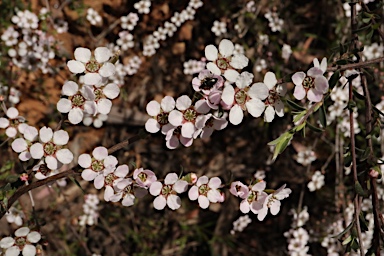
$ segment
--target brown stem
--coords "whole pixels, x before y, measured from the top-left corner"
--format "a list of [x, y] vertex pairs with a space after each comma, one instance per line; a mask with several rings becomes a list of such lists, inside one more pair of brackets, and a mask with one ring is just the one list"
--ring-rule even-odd
[[[352, 157], [352, 164], [354, 183], [355, 184], [358, 182], [356, 156], [355, 140], [354, 123], [353, 110], [352, 108], [349, 109], [350, 135], [351, 145], [350, 149]], [[361, 232], [359, 217], [361, 208], [360, 197], [357, 193], [354, 200], [354, 211], [355, 223], [358, 237], [359, 241], [360, 255], [364, 256], [364, 247]], [[351, 7], [351, 22], [352, 34], [353, 48], [357, 50], [358, 44], [358, 35], [353, 31], [356, 31], [357, 26], [356, 7], [356, 3], [350, 3]], [[351, 102], [353, 99], [353, 90], [352, 79], [348, 79], [349, 85], [349, 101]]]
[[[68, 170], [59, 173], [42, 180], [39, 180], [28, 185], [18, 188], [15, 192], [9, 199], [5, 209], [0, 209], [0, 220], [6, 212], [13, 204], [18, 198], [29, 191], [42, 186], [56, 181], [60, 179], [79, 174], [80, 167], [76, 168], [71, 168]], [[132, 137], [117, 144], [109, 149], [108, 150], [108, 154], [111, 154], [116, 151], [145, 137], [141, 131], [139, 134]]]
[[327, 70], [328, 72], [333, 71], [340, 70], [338, 71], [343, 71], [343, 70], [359, 68], [365, 67], [369, 65], [379, 63], [384, 61], [384, 57], [381, 57], [377, 58], [369, 60], [362, 62], [354, 63], [343, 65], [339, 65], [335, 67], [328, 67]]
[[[381, 232], [380, 228], [382, 224], [379, 217], [381, 214], [379, 209], [380, 209], [377, 190], [377, 178], [370, 176], [371, 192], [373, 209], [374, 221], [374, 229], [373, 242], [372, 244], [374, 249], [375, 255], [380, 255], [380, 236]], [[368, 87], [366, 76], [362, 73], [361, 78], [362, 84], [365, 97], [365, 106], [366, 108], [365, 119], [366, 135], [370, 134], [372, 130], [372, 104]], [[366, 136], [366, 141], [370, 151], [368, 160], [371, 163], [377, 162], [376, 161], [374, 154], [372, 141], [371, 136]]]

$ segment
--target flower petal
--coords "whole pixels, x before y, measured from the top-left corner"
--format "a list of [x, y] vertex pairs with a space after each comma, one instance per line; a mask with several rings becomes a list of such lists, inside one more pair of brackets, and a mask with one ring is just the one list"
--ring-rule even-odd
[[75, 74], [80, 74], [84, 72], [85, 70], [85, 66], [82, 62], [74, 60], [71, 60], [67, 62], [67, 66], [70, 71], [71, 72]]
[[84, 63], [87, 63], [91, 58], [91, 51], [89, 49], [81, 47], [79, 47], [75, 49], [74, 55], [75, 59]]
[[248, 113], [249, 113], [254, 117], [256, 118], [261, 116], [265, 109], [265, 104], [261, 100], [257, 98], [253, 98], [245, 103]]
[[56, 156], [59, 161], [64, 164], [68, 164], [71, 163], [74, 157], [72, 152], [68, 149], [61, 149], [56, 152]]
[[272, 72], [267, 72], [264, 77], [264, 83], [268, 88], [270, 90], [275, 86], [277, 82], [276, 75]]
[[213, 45], [207, 45], [205, 48], [205, 56], [207, 59], [207, 60], [211, 61], [215, 61], [218, 57], [218, 49]]
[[233, 125], [237, 125], [241, 123], [244, 115], [243, 112], [243, 111], [239, 105], [234, 105], [231, 109], [229, 115], [229, 120]]
[[63, 130], [59, 130], [55, 132], [54, 131], [53, 138], [53, 142], [57, 145], [66, 145], [68, 143], [69, 139], [69, 137], [68, 132], [67, 132]]
[[302, 83], [304, 79], [306, 76], [306, 74], [304, 72], [300, 71], [301, 72], [296, 72], [292, 77], [292, 82], [297, 86], [302, 86]]
[[228, 57], [232, 55], [234, 50], [234, 45], [230, 40], [226, 39], [222, 39], [219, 45], [219, 50], [220, 54], [224, 57]]
[[97, 62], [102, 63], [107, 61], [111, 58], [112, 54], [110, 50], [106, 47], [97, 47], [94, 52], [95, 58]]

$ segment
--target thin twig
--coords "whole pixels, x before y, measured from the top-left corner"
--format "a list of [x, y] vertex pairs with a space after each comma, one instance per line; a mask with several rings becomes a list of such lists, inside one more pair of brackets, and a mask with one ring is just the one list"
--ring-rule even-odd
[[[349, 108], [350, 133], [351, 146], [350, 148], [352, 159], [352, 165], [354, 184], [358, 183], [357, 168], [356, 152], [355, 143], [354, 121], [353, 112], [353, 108]], [[360, 200], [360, 196], [356, 193], [354, 200], [354, 213], [356, 229], [359, 242], [360, 254], [362, 256], [364, 256], [364, 247], [361, 232], [360, 222], [359, 219], [361, 207]], [[351, 17], [352, 39], [354, 49], [357, 49], [358, 45], [358, 35], [353, 31], [356, 31], [357, 25], [356, 7], [356, 3], [350, 3], [351, 7]], [[353, 87], [352, 82], [353, 78], [348, 80], [349, 86], [349, 102], [353, 101]]]
[[338, 71], [343, 71], [348, 69], [352, 69], [365, 67], [370, 65], [382, 62], [384, 62], [384, 57], [381, 57], [377, 58], [369, 60], [362, 62], [348, 64], [344, 65], [340, 65], [333, 67], [328, 67], [327, 70], [328, 72], [335, 71], [340, 70]]

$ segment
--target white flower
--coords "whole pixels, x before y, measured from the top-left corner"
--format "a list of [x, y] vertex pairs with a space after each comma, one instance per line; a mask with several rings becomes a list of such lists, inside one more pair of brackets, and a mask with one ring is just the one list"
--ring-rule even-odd
[[170, 173], [165, 176], [164, 182], [164, 186], [161, 182], [157, 181], [152, 183], [149, 190], [150, 194], [156, 197], [153, 203], [155, 209], [160, 210], [164, 209], [166, 205], [173, 210], [180, 208], [181, 204], [180, 197], [176, 194], [185, 192], [187, 190], [188, 184], [186, 181], [179, 179], [176, 173]]
[[125, 51], [129, 49], [130, 48], [134, 47], [134, 44], [133, 35], [131, 34], [127, 31], [122, 31], [118, 33], [119, 37], [116, 42], [121, 48], [121, 49]]
[[234, 45], [231, 41], [227, 39], [222, 39], [219, 45], [219, 50], [213, 45], [209, 45], [205, 47], [205, 55], [207, 59], [212, 62], [207, 63], [207, 68], [213, 73], [217, 75], [223, 74], [226, 79], [231, 82], [235, 82], [239, 74], [235, 69], [242, 69], [248, 65], [248, 59], [245, 55], [241, 54], [234, 54]]
[[103, 78], [107, 78], [115, 74], [115, 65], [109, 62], [108, 62], [113, 55], [109, 49], [105, 47], [100, 47], [96, 48], [93, 55], [89, 49], [81, 47], [77, 47], [74, 52], [75, 60], [71, 60], [67, 62], [67, 66], [72, 73], [78, 74], [85, 73], [84, 79], [84, 83], [88, 85], [96, 85], [100, 84]]
[[68, 143], [69, 137], [68, 133], [64, 130], [60, 130], [53, 132], [51, 128], [44, 127], [40, 129], [39, 134], [40, 142], [33, 144], [30, 148], [30, 153], [33, 159], [41, 159], [43, 156], [48, 168], [52, 170], [56, 170], [60, 168], [64, 164], [68, 164], [72, 162], [73, 158], [72, 152], [68, 149], [63, 147]]
[[88, 154], [84, 154], [80, 155], [78, 159], [78, 163], [81, 167], [85, 168], [81, 175], [84, 180], [91, 181], [101, 175], [103, 177], [114, 171], [118, 162], [116, 157], [108, 155], [108, 150], [104, 147], [97, 147], [92, 151], [92, 156]]
[[209, 204], [212, 203], [216, 203], [220, 201], [221, 201], [221, 196], [222, 198], [220, 191], [217, 189], [221, 186], [221, 181], [219, 177], [214, 177], [210, 179], [206, 176], [203, 176], [199, 178], [194, 186], [192, 186], [188, 193], [189, 198], [193, 201], [197, 199], [200, 207], [204, 209], [208, 208]]
[[11, 145], [12, 149], [16, 152], [19, 153], [19, 159], [22, 161], [26, 161], [30, 159], [31, 155], [29, 151], [30, 149], [31, 142], [35, 141], [37, 139], [38, 133], [37, 129], [34, 127], [27, 125], [24, 130], [23, 133], [24, 138], [18, 138], [13, 141]]
[[151, 1], [149, 0], [142, 0], [134, 4], [134, 8], [137, 9], [138, 13], [144, 14], [148, 14], [150, 10], [151, 5]]
[[313, 175], [311, 180], [308, 184], [307, 186], [310, 191], [312, 192], [319, 189], [325, 184], [324, 180], [325, 178], [323, 174], [320, 171], [316, 171]]
[[17, 109], [13, 107], [11, 107], [7, 109], [6, 114], [8, 118], [2, 117], [0, 119], [0, 128], [6, 129], [5, 133], [8, 137], [13, 138], [17, 135], [18, 131], [20, 132], [20, 129], [24, 129], [26, 125], [25, 123], [24, 125], [25, 120], [23, 117], [19, 116], [19, 113]]
[[121, 26], [123, 29], [132, 30], [133, 30], [135, 26], [136, 26], [139, 19], [138, 15], [135, 13], [130, 13], [126, 16], [123, 16], [120, 18], [121, 22]]
[[78, 124], [83, 120], [84, 112], [88, 114], [93, 115], [97, 113], [98, 107], [94, 101], [96, 97], [92, 88], [84, 85], [80, 90], [78, 84], [72, 81], [67, 81], [63, 86], [62, 90], [62, 94], [68, 96], [68, 99], [62, 98], [58, 101], [57, 106], [58, 111], [62, 113], [68, 113], [68, 117], [69, 121], [73, 124]]
[[171, 112], [175, 107], [176, 103], [173, 97], [169, 96], [165, 96], [161, 101], [161, 105], [156, 101], [151, 101], [147, 104], [146, 109], [147, 113], [153, 118], [148, 119], [145, 124], [145, 128], [148, 132], [152, 133], [156, 133], [165, 125], [169, 123], [168, 118], [169, 112]]
[[218, 20], [214, 21], [213, 28], [212, 26], [211, 30], [216, 36], [219, 36], [226, 33], [227, 31], [227, 24], [225, 22], [217, 21]]
[[36, 247], [31, 243], [37, 243], [41, 238], [40, 232], [34, 231], [30, 232], [30, 229], [27, 227], [23, 227], [15, 230], [15, 238], [9, 237], [5, 237], [0, 240], [0, 248], [5, 249], [5, 256], [18, 256], [21, 251], [23, 256], [36, 256]]
[[262, 181], [258, 182], [254, 185], [252, 187], [247, 194], [244, 194], [241, 198], [245, 199], [241, 201], [240, 206], [240, 211], [244, 213], [248, 213], [251, 210], [254, 214], [258, 214], [258, 211], [262, 208], [258, 205], [262, 205], [268, 195], [264, 191], [266, 187], [266, 183], [265, 181]]
[[93, 25], [101, 25], [102, 21], [102, 18], [96, 10], [92, 8], [88, 8], [87, 10], [87, 14], [86, 19]]
[[282, 48], [282, 58], [286, 61], [288, 61], [289, 57], [291, 56], [292, 52], [291, 46], [287, 44], [284, 44]]
[[323, 71], [323, 75], [326, 72], [327, 68], [327, 59], [328, 58], [324, 57], [321, 62], [321, 64], [320, 64], [318, 59], [316, 58], [315, 57], [313, 61], [314, 67], [321, 69]]
[[309, 149], [304, 149], [306, 150], [299, 151], [296, 158], [296, 161], [304, 166], [306, 166], [308, 165], [317, 159], [315, 152]]

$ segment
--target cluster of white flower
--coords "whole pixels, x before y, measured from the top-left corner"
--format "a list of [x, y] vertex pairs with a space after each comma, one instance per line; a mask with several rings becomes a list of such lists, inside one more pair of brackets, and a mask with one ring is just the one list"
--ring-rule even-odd
[[230, 193], [237, 197], [243, 199], [240, 204], [240, 211], [244, 213], [249, 213], [250, 211], [255, 214], [256, 214], [259, 221], [263, 221], [270, 209], [271, 215], [276, 215], [280, 210], [281, 203], [280, 201], [286, 198], [291, 194], [291, 190], [284, 185], [270, 194], [265, 193], [266, 186], [266, 182], [260, 179], [256, 184], [252, 184], [248, 186], [239, 181], [235, 181], [231, 183], [230, 189]]
[[130, 13], [126, 16], [123, 16], [120, 18], [121, 22], [121, 27], [124, 29], [128, 29], [126, 30], [132, 31], [135, 27], [136, 26], [138, 21], [139, 21], [139, 16], [135, 13]]
[[18, 256], [21, 252], [23, 256], [35, 256], [37, 251], [36, 246], [38, 245], [32, 245], [39, 242], [41, 238], [41, 234], [36, 231], [32, 231], [32, 233], [28, 227], [21, 227], [15, 231], [15, 237], [5, 237], [0, 240], [0, 249], [1, 247], [5, 256]]
[[271, 29], [272, 32], [279, 32], [281, 31], [284, 24], [284, 20], [280, 19], [278, 16], [277, 12], [272, 12], [268, 11], [264, 16], [269, 22], [269, 24], [268, 24]]
[[99, 216], [98, 212], [98, 208], [99, 200], [97, 195], [92, 194], [88, 194], [84, 196], [85, 201], [83, 205], [83, 210], [84, 214], [79, 217], [79, 225], [82, 226], [88, 225], [91, 226], [97, 223], [98, 217]]
[[160, 48], [160, 41], [163, 41], [167, 39], [167, 36], [172, 37], [179, 27], [185, 22], [189, 20], [194, 20], [196, 10], [202, 6], [203, 2], [200, 0], [190, 0], [187, 7], [179, 13], [180, 12], [175, 12], [171, 18], [170, 17], [170, 22], [166, 21], [163, 26], [158, 27], [156, 31], [155, 31], [150, 35], [145, 38], [143, 45], [143, 56], [151, 56], [155, 54], [157, 49]]
[[304, 149], [306, 150], [299, 151], [296, 157], [296, 161], [304, 166], [307, 166], [317, 159], [315, 152], [309, 149]]
[[[336, 236], [342, 232], [346, 228], [342, 225], [345, 220], [346, 225], [350, 224], [354, 217], [354, 207], [353, 202], [349, 202], [345, 211], [346, 220], [339, 219], [330, 224], [327, 228], [326, 232], [328, 235], [322, 239], [321, 243], [322, 247], [326, 248], [328, 255], [336, 256], [340, 255], [344, 255], [344, 248], [341, 247], [339, 242]], [[364, 248], [364, 254], [366, 254], [371, 245], [374, 229], [374, 217], [372, 211], [372, 204], [370, 199], [364, 199], [362, 205], [362, 211], [366, 212], [365, 219], [367, 224], [368, 230], [361, 233], [362, 241]], [[351, 252], [351, 255], [356, 256], [361, 254], [359, 249], [355, 252]]]
[[7, 50], [9, 57], [11, 57], [13, 64], [23, 69], [32, 70], [40, 69], [43, 73], [47, 73], [50, 71], [48, 67], [48, 60], [55, 58], [56, 40], [45, 32], [38, 29], [40, 20], [37, 15], [27, 10], [23, 11], [18, 11], [16, 15], [12, 17], [12, 21], [16, 26], [11, 26], [6, 29], [1, 36], [2, 40], [8, 48]]
[[[332, 91], [330, 95], [333, 104], [328, 107], [327, 123], [329, 124], [333, 122], [333, 121], [337, 121], [338, 125], [338, 129], [343, 133], [345, 137], [350, 137], [349, 109], [348, 111], [347, 106], [349, 99], [348, 95], [349, 87], [347, 78], [349, 73], [355, 73], [352, 71], [345, 73], [345, 76], [342, 76], [339, 81], [342, 86], [335, 86]], [[358, 75], [352, 82], [353, 87], [360, 93], [362, 92], [361, 82], [360, 84], [361, 79]], [[360, 129], [357, 120], [358, 115], [357, 111], [353, 111], [354, 125], [354, 130], [355, 134], [360, 133]]]
[[92, 25], [97, 26], [102, 25], [102, 18], [98, 12], [94, 9], [92, 8], [88, 8], [87, 10], [87, 14], [86, 18]]
[[233, 235], [237, 232], [242, 232], [252, 221], [248, 214], [243, 216], [240, 216], [238, 219], [233, 222], [233, 227], [231, 231], [229, 232]]
[[[107, 115], [110, 111], [112, 106], [112, 100], [116, 98], [120, 92], [120, 87], [114, 83], [109, 83], [109, 81], [116, 72], [116, 68], [114, 64], [109, 61], [114, 57], [111, 51], [105, 47], [98, 47], [95, 50], [93, 55], [90, 50], [86, 48], [78, 47], [75, 51], [75, 60], [68, 61], [67, 66], [72, 73], [82, 75], [77, 83], [70, 81], [65, 82], [62, 89], [62, 95], [69, 97], [67, 98], [61, 98], [57, 104], [57, 109], [62, 113], [68, 113], [68, 119], [73, 124], [79, 124], [83, 119], [89, 115], [95, 116], [99, 114]], [[101, 120], [105, 120], [103, 116]]]
[[364, 47], [363, 55], [363, 59], [366, 60], [370, 60], [376, 58], [382, 57], [382, 55], [384, 51], [384, 46], [381, 44], [377, 44], [379, 43], [375, 42], [370, 45]]
[[297, 256], [305, 256], [309, 255], [308, 253], [309, 247], [307, 244], [309, 240], [309, 235], [306, 229], [302, 228], [309, 219], [309, 215], [306, 207], [305, 207], [297, 214], [296, 210], [292, 209], [291, 213], [293, 214], [293, 218], [291, 228], [290, 230], [284, 233], [284, 235], [287, 239], [288, 243], [288, 255]]
[[134, 4], [134, 8], [139, 12], [137, 13], [144, 14], [148, 14], [150, 12], [151, 2], [150, 0], [142, 0]]
[[211, 31], [216, 35], [214, 36], [219, 36], [225, 34], [227, 31], [227, 26], [226, 22], [220, 21], [216, 21], [218, 20], [214, 21], [213, 25], [211, 29]]
[[205, 60], [196, 60], [192, 59], [183, 63], [184, 68], [183, 71], [185, 75], [191, 75], [196, 74], [200, 72], [204, 69], [206, 64]]
[[309, 182], [307, 186], [310, 191], [312, 192], [316, 190], [319, 190], [325, 183], [324, 179], [325, 179], [324, 175], [319, 171], [316, 171], [313, 175], [310, 182]]

